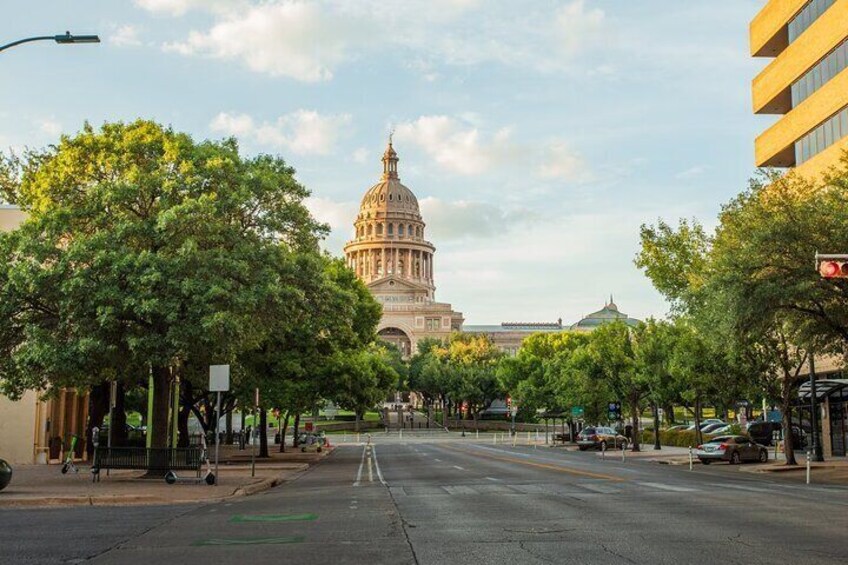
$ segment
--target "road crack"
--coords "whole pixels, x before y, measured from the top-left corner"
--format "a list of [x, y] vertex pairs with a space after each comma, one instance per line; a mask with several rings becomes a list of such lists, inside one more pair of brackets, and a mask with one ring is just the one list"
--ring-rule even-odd
[[638, 565], [638, 562], [609, 548], [606, 544], [600, 543], [601, 547], [605, 552], [617, 557], [623, 560], [628, 563], [635, 564], [633, 565]]

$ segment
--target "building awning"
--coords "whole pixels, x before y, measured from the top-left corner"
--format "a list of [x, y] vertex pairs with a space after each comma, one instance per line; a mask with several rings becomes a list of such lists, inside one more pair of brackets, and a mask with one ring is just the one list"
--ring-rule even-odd
[[[816, 380], [816, 397], [818, 401], [829, 396], [835, 396], [841, 398], [848, 396], [848, 379], [823, 379], [821, 380]], [[805, 400], [809, 401], [811, 396], [810, 382], [806, 381], [800, 385], [798, 392], [799, 399], [803, 401]]]

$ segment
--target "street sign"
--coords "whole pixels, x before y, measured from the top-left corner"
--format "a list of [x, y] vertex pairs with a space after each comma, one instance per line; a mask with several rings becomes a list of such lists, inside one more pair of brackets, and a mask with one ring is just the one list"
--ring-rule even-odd
[[608, 405], [608, 420], [617, 420], [621, 419], [621, 402], [609, 402]]
[[518, 409], [519, 408], [515, 405], [512, 405], [510, 409], [510, 413], [512, 417], [515, 417], [517, 413]]
[[225, 392], [229, 390], [230, 386], [230, 365], [211, 365], [209, 371], [209, 392]]
[[583, 418], [585, 413], [584, 407], [580, 406], [575, 406], [571, 408], [571, 414], [573, 418]]
[[311, 432], [314, 430], [314, 426], [313, 422], [305, 422], [305, 431], [307, 432]]

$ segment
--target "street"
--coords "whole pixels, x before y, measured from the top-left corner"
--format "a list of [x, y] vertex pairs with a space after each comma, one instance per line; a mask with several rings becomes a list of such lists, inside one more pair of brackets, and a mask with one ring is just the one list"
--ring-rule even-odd
[[845, 537], [848, 488], [799, 484], [741, 472], [725, 465], [687, 467], [660, 465], [643, 460], [600, 459], [597, 454], [488, 444], [454, 437], [375, 436], [372, 445], [343, 445], [319, 465], [292, 482], [253, 497], [203, 506], [139, 507], [102, 507], [34, 510], [12, 509], [0, 511], [0, 562], [9, 563], [176, 563], [214, 559], [214, 563], [505, 563], [779, 563], [843, 563], [848, 547]]

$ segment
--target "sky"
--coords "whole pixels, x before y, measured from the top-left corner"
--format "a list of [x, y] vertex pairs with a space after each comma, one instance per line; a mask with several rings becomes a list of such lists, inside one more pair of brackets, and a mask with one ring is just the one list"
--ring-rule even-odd
[[100, 34], [101, 45], [60, 46], [44, 41], [0, 52], [0, 148], [44, 147], [90, 123], [150, 118], [190, 133], [197, 139], [237, 136], [244, 154], [277, 153], [297, 169], [297, 179], [312, 191], [309, 208], [333, 229], [324, 247], [340, 256], [364, 192], [380, 179], [382, 151], [392, 130], [401, 180], [418, 196], [429, 239], [435, 244], [436, 297], [464, 313], [467, 323], [574, 321], [603, 306], [611, 293], [620, 309], [632, 317], [664, 316], [669, 307], [634, 264], [640, 224], [694, 217], [713, 227], [720, 205], [745, 188], [753, 172], [753, 138], [774, 119], [751, 115], [750, 81], [768, 61], [750, 58], [747, 27], [763, 0], [330, 0], [91, 0], [61, 1], [1, 0], [0, 43], [30, 36], [65, 32]]

